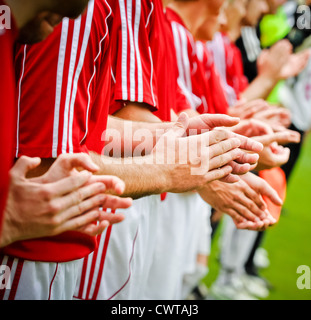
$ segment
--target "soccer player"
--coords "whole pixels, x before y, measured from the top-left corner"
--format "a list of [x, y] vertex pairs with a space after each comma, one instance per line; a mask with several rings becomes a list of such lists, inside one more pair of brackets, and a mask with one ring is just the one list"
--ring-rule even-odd
[[[99, 194], [107, 187], [112, 188], [121, 192], [123, 182], [116, 178], [110, 177], [101, 177], [102, 181], [95, 184], [90, 180], [91, 174], [84, 172], [80, 174], [73, 169], [77, 167], [83, 168], [91, 172], [98, 170], [97, 166], [85, 155], [63, 156], [56, 162], [51, 170], [45, 176], [35, 180], [26, 179], [27, 174], [40, 164], [40, 159], [23, 157], [15, 164], [8, 177], [8, 172], [13, 164], [13, 149], [15, 99], [13, 57], [13, 46], [16, 40], [26, 42], [32, 42], [41, 41], [50, 34], [54, 26], [64, 16], [76, 17], [85, 7], [88, 1], [81, 1], [75, 2], [67, 1], [65, 5], [43, 1], [36, 3], [32, 0], [25, 3], [6, 1], [0, 4], [6, 4], [5, 10], [7, 14], [6, 19], [10, 20], [12, 29], [4, 29], [1, 33], [4, 75], [2, 89], [4, 93], [6, 107], [1, 128], [5, 130], [1, 135], [3, 142], [3, 164], [1, 176], [1, 218], [3, 213], [4, 217], [0, 219], [0, 223], [3, 223], [0, 241], [0, 246], [4, 247], [16, 241], [26, 239], [59, 234], [67, 230], [79, 230], [89, 234], [96, 233], [93, 222], [100, 218], [110, 218], [97, 210], [99, 202]], [[117, 198], [102, 195], [101, 202], [104, 197], [108, 201], [114, 199], [116, 205], [129, 205], [128, 199], [117, 202]], [[107, 221], [103, 221], [97, 228], [100, 233], [107, 225]], [[37, 195], [46, 193], [43, 198]], [[25, 12], [24, 4], [29, 9]], [[89, 181], [90, 186], [84, 186]], [[84, 211], [87, 214], [81, 215]], [[9, 181], [9, 190], [7, 190]], [[115, 189], [118, 183], [119, 187]], [[91, 209], [95, 209], [88, 213]]]
[[[129, 120], [152, 121], [158, 128], [167, 127], [168, 123], [161, 124], [161, 120], [169, 122], [171, 110], [168, 106], [176, 104], [176, 97], [170, 93], [178, 90], [174, 51], [166, 48], [172, 48], [174, 38], [160, 38], [159, 34], [163, 35], [167, 26], [163, 14], [162, 4], [158, 1], [150, 3], [137, 1], [131, 5], [125, 6], [120, 2], [114, 15], [122, 21], [114, 22], [112, 34], [116, 43], [113, 43], [113, 59], [117, 60], [113, 69], [113, 89], [111, 111], [115, 116]], [[146, 277], [150, 279], [156, 275], [152, 272], [148, 274], [149, 262], [155, 242], [154, 237], [159, 225], [156, 219], [165, 219], [163, 210], [157, 211], [160, 198], [151, 197], [136, 201], [137, 206], [128, 211], [129, 218], [120, 227], [111, 229], [105, 234], [100, 237], [100, 247], [84, 261], [84, 269], [76, 297], [82, 299], [136, 299], [144, 297], [150, 297], [150, 292], [144, 292]], [[156, 99], [159, 105], [159, 110], [152, 115]], [[128, 69], [123, 66], [120, 61], [127, 61]], [[158, 81], [154, 81], [150, 74], [154, 74]], [[181, 94], [180, 99], [186, 104], [185, 98]], [[167, 207], [166, 199], [160, 204]], [[116, 118], [111, 118], [112, 122], [116, 122]], [[132, 155], [131, 147], [127, 151]], [[139, 19], [140, 23], [132, 24]], [[130, 39], [135, 35], [140, 37]], [[179, 229], [176, 224], [173, 229]], [[124, 35], [120, 30], [125, 30]], [[172, 89], [167, 89], [168, 84]], [[148, 204], [149, 198], [152, 202]], [[162, 80], [163, 75], [167, 76]]]
[[[19, 90], [18, 95], [18, 129], [16, 157], [26, 154], [30, 156], [40, 156], [45, 159], [32, 175], [34, 177], [46, 171], [61, 153], [89, 152], [99, 168], [97, 174], [113, 174], [124, 177], [125, 185], [124, 197], [130, 195], [136, 198], [149, 194], [168, 191], [179, 192], [191, 190], [212, 180], [228, 176], [233, 169], [225, 164], [241, 156], [241, 150], [236, 150], [242, 143], [223, 130], [183, 139], [199, 147], [213, 144], [208, 155], [204, 151], [197, 160], [211, 159], [212, 163], [207, 167], [204, 161], [205, 174], [198, 176], [191, 175], [191, 169], [196, 167], [198, 162], [192, 164], [189, 157], [184, 165], [180, 166], [177, 158], [168, 166], [156, 163], [155, 158], [168, 153], [173, 160], [178, 147], [163, 150], [165, 139], [175, 142], [187, 132], [188, 124], [191, 129], [191, 121], [184, 115], [179, 118], [180, 122], [170, 125], [170, 130], [159, 141], [151, 155], [144, 157], [145, 164], [120, 165], [119, 160], [111, 164], [111, 159], [101, 155], [104, 145], [102, 134], [105, 130], [107, 122], [111, 75], [110, 68], [110, 43], [111, 9], [107, 2], [102, 0], [90, 1], [85, 13], [74, 20], [65, 19], [42, 44], [19, 47], [16, 57]], [[77, 233], [64, 233], [57, 237], [43, 238], [39, 240], [23, 241], [4, 248], [3, 264], [11, 264], [15, 256], [14, 264], [20, 272], [16, 272], [13, 280], [15, 291], [12, 295], [6, 291], [3, 298], [54, 299], [58, 298], [65, 299], [72, 297], [80, 264], [80, 259], [92, 252], [96, 245], [96, 238], [88, 236], [82, 236]], [[252, 151], [261, 150], [261, 145], [247, 140], [248, 148]], [[46, 125], [41, 127], [41, 118], [33, 118], [34, 114], [44, 114]], [[42, 75], [54, 80], [52, 87], [49, 80], [42, 82]], [[176, 183], [180, 177], [187, 178], [181, 186]], [[226, 123], [237, 123], [236, 119], [225, 118]], [[52, 281], [56, 278], [63, 277], [63, 282]], [[30, 116], [37, 121], [28, 121]], [[45, 281], [33, 281], [39, 278]], [[183, 151], [188, 152], [184, 146]], [[35, 86], [40, 82], [40, 87]]]

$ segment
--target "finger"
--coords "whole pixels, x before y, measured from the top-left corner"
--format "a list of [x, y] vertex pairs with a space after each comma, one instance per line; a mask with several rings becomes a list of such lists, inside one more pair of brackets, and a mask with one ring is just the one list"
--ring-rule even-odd
[[[209, 161], [209, 166], [210, 170], [216, 169], [232, 163], [232, 161], [238, 159], [236, 158], [240, 157], [240, 150], [236, 149], [235, 149], [233, 150], [232, 150], [220, 155], [213, 158]], [[249, 166], [249, 164], [244, 165], [247, 166]]]
[[279, 131], [272, 134], [265, 135], [253, 138], [260, 142], [265, 146], [267, 146], [275, 142], [282, 145], [292, 143], [299, 143], [301, 138], [300, 134], [297, 132], [289, 130], [284, 130], [286, 131]]
[[99, 221], [108, 221], [110, 225], [113, 225], [121, 222], [125, 219], [125, 215], [121, 213], [113, 213], [107, 212], [104, 210], [103, 210], [98, 220]]
[[236, 117], [232, 117], [227, 115], [221, 114], [204, 114], [200, 116], [202, 121], [205, 123], [209, 130], [212, 130], [213, 128], [220, 127], [231, 127], [237, 125], [240, 121], [240, 119]]
[[[256, 189], [254, 189], [250, 186], [249, 186], [246, 181], [247, 187], [244, 191], [246, 196], [253, 201], [260, 210], [264, 212], [267, 208], [267, 206], [262, 197], [261, 194], [256, 192]], [[265, 218], [266, 214], [261, 217], [262, 219]]]
[[[106, 200], [106, 194], [96, 194], [101, 191], [99, 189], [95, 189], [91, 192], [87, 191], [83, 194], [83, 190], [77, 197], [76, 194], [66, 196], [63, 198], [54, 200], [54, 204], [52, 204], [52, 209], [53, 207], [56, 214], [56, 219], [58, 219], [60, 224], [64, 222], [91, 210], [97, 208], [101, 207]], [[80, 197], [85, 197], [87, 193], [94, 193], [94, 195], [90, 197], [86, 197], [86, 199], [80, 199]]]
[[74, 191], [80, 188], [86, 184], [91, 177], [92, 174], [88, 171], [83, 171], [76, 174], [53, 183], [45, 184], [45, 188], [48, 189], [52, 190], [54, 197], [59, 197], [65, 195]]
[[89, 155], [84, 153], [77, 153], [73, 154], [63, 154], [58, 157], [55, 163], [55, 165], [59, 163], [63, 166], [69, 171], [75, 168], [79, 168], [80, 171], [85, 170], [87, 170], [91, 172], [95, 172], [99, 170], [99, 167], [94, 163]]
[[40, 165], [41, 161], [41, 159], [37, 157], [36, 158], [32, 158], [24, 156], [23, 156], [17, 160], [15, 164], [11, 170], [11, 174], [17, 177], [24, 178], [26, 178], [28, 172], [34, 169]]
[[238, 224], [236, 226], [238, 229], [254, 231], [259, 231], [264, 230], [265, 223], [263, 221], [255, 222], [250, 221], [246, 221]]
[[234, 174], [229, 174], [229, 175], [219, 180], [222, 182], [232, 184], [240, 181], [240, 177], [238, 175]]
[[282, 200], [279, 196], [276, 190], [271, 187], [269, 183], [264, 180], [262, 180], [262, 186], [259, 191], [262, 195], [266, 196], [270, 201], [276, 205], [281, 206], [283, 205], [283, 201]]
[[100, 209], [94, 209], [82, 215], [80, 215], [63, 223], [60, 224], [58, 228], [55, 229], [55, 235], [68, 231], [77, 231], [84, 228], [89, 225], [92, 224], [97, 224], [97, 221], [100, 216], [101, 212]]
[[228, 139], [215, 144], [211, 145], [208, 150], [209, 152], [209, 158], [211, 159], [218, 156], [226, 153], [232, 150], [237, 150], [237, 149], [240, 145], [240, 140], [236, 138], [230, 138]]
[[243, 175], [250, 171], [251, 169], [251, 168], [250, 164], [246, 163], [244, 164], [240, 164], [235, 161], [237, 160], [235, 160], [228, 163], [232, 168], [232, 173], [236, 175]]
[[205, 178], [206, 183], [212, 182], [213, 181], [222, 179], [230, 174], [231, 174], [232, 170], [231, 166], [225, 166], [225, 167], [214, 170], [210, 170], [207, 174], [206, 172], [204, 179]]
[[249, 202], [245, 197], [241, 196], [240, 195], [239, 199], [234, 202], [233, 207], [235, 210], [237, 212], [243, 217], [249, 221], [258, 222], [261, 220], [257, 215], [250, 211], [250, 210], [247, 206]]
[[102, 234], [106, 229], [110, 226], [109, 221], [101, 221], [101, 222], [97, 224], [91, 223], [83, 227], [76, 230], [75, 231], [79, 232], [92, 237]]
[[[248, 192], [245, 190], [244, 191], [244, 197], [242, 198], [243, 202], [238, 201], [243, 205], [249, 209], [249, 211], [259, 218], [261, 220], [263, 220], [267, 218], [266, 207], [263, 201], [260, 196], [260, 195], [253, 194], [252, 197], [255, 199], [253, 200], [252, 198], [248, 197], [249, 192]], [[246, 188], [246, 189], [250, 189], [251, 188]]]
[[250, 164], [255, 164], [257, 163], [259, 159], [259, 155], [256, 153], [249, 153], [242, 151], [244, 150], [239, 149], [240, 156], [236, 159], [236, 163], [237, 162], [241, 164], [247, 163]]
[[245, 223], [247, 220], [242, 216], [234, 209], [232, 208], [228, 208], [225, 213], [226, 214], [230, 216], [233, 220], [235, 224]]
[[243, 114], [243, 118], [245, 119], [252, 118], [254, 114], [259, 113], [265, 111], [269, 109], [269, 105], [267, 104], [261, 104], [263, 105], [259, 105], [253, 106], [248, 110], [244, 113]]
[[215, 144], [219, 143], [222, 141], [228, 140], [228, 139], [233, 137], [234, 134], [231, 132], [227, 130], [218, 129], [214, 129], [211, 131], [201, 135], [202, 139], [206, 139], [208, 141], [208, 145], [211, 146]]
[[172, 134], [176, 137], [183, 137], [186, 132], [187, 129], [189, 124], [189, 118], [187, 114], [183, 112], [179, 115], [177, 122], [174, 125], [171, 130], [169, 130], [167, 134], [172, 135]]
[[125, 189], [125, 185], [124, 181], [119, 178], [115, 176], [103, 175], [94, 175], [89, 179], [88, 183], [92, 183], [99, 182], [105, 185], [107, 191], [108, 190], [112, 190], [116, 192], [116, 193], [120, 195], [123, 194], [123, 193]]
[[104, 208], [109, 208], [113, 210], [120, 209], [124, 209], [128, 208], [132, 205], [132, 201], [134, 201], [130, 198], [122, 198], [117, 196], [111, 195], [103, 195], [103, 199], [102, 206]]
[[237, 134], [235, 134], [235, 137], [240, 139], [240, 148], [245, 150], [247, 151], [256, 152], [254, 153], [260, 152], [263, 150], [263, 146], [262, 143], [255, 140], [251, 138]]

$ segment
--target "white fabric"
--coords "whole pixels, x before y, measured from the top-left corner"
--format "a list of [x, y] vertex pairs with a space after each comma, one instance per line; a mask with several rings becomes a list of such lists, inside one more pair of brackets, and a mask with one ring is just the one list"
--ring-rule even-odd
[[[88, 258], [88, 270], [91, 270], [91, 264], [96, 258], [96, 265], [93, 277], [89, 271], [84, 281], [84, 286], [82, 299], [113, 300], [134, 300], [140, 298], [148, 275], [151, 262], [153, 249], [155, 245], [158, 205], [160, 201], [160, 196], [149, 196], [133, 201], [133, 205], [128, 209], [119, 211], [125, 214], [125, 220], [121, 223], [114, 225], [112, 229], [107, 250], [105, 257], [102, 257], [104, 250], [104, 245], [107, 240], [107, 232], [102, 235], [99, 245], [99, 249], [96, 257], [92, 253]], [[100, 272], [100, 265], [104, 258], [104, 268], [102, 274]], [[98, 295], [94, 296], [95, 285], [99, 285]], [[81, 280], [77, 287], [76, 296], [77, 296], [81, 284]], [[87, 287], [90, 286], [89, 282], [91, 282], [91, 289], [87, 295]]]
[[[15, 300], [72, 300], [77, 280], [81, 270], [82, 259], [64, 263], [47, 263], [24, 260], [23, 263], [22, 269], [15, 296]], [[13, 264], [12, 263], [10, 282], [11, 280], [10, 291], [9, 289], [5, 291], [3, 299], [8, 300], [11, 292], [15, 277], [19, 277], [16, 272], [18, 263], [23, 260], [15, 258]], [[5, 256], [1, 264], [5, 266], [9, 258]]]
[[[195, 193], [188, 193], [186, 194], [168, 194], [165, 200], [160, 205], [159, 219], [160, 219], [157, 238], [157, 244], [147, 286], [144, 295], [144, 299], [160, 300], [158, 299], [166, 300], [181, 299], [183, 277], [186, 272], [192, 273], [196, 267], [197, 253], [209, 254], [210, 246], [208, 238], [208, 205]], [[204, 242], [203, 246], [200, 241]]]

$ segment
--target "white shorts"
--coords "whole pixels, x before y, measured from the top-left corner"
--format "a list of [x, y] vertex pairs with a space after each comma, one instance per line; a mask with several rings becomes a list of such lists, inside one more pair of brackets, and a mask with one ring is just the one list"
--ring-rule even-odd
[[75, 299], [90, 300], [131, 300], [140, 299], [142, 290], [148, 274], [148, 269], [151, 263], [153, 248], [155, 244], [156, 235], [155, 235], [157, 215], [157, 208], [160, 201], [160, 196], [149, 196], [133, 201], [133, 206], [125, 210], [119, 210], [125, 214], [125, 221], [108, 228], [98, 239], [99, 245], [97, 250], [85, 259], [74, 297]]
[[193, 270], [193, 266], [196, 262], [198, 253], [209, 255], [210, 249], [210, 244], [209, 237], [203, 239], [201, 231], [202, 221], [207, 218], [211, 208], [195, 193], [173, 194], [169, 193], [164, 201], [160, 205], [159, 209], [160, 226], [158, 230], [157, 241], [157, 246], [154, 255], [153, 263], [148, 280], [148, 285], [144, 293], [144, 299], [157, 300], [167, 300], [180, 299], [184, 274]]
[[7, 272], [8, 277], [2, 279], [0, 294], [0, 300], [72, 300], [78, 277], [81, 272], [82, 259], [64, 263], [48, 263], [31, 261], [4, 256], [0, 256], [1, 271]]

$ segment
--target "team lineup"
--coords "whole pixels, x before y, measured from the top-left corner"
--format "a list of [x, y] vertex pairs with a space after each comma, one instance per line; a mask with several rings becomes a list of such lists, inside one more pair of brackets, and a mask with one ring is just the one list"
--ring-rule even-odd
[[[0, 288], [0, 300], [188, 300], [200, 286], [200, 281], [207, 275], [212, 236], [215, 226], [223, 219], [226, 223], [223, 241], [221, 285], [215, 289], [219, 297], [225, 290], [223, 281], [232, 275], [239, 265], [245, 263], [255, 243], [264, 232], [279, 222], [281, 210], [286, 197], [287, 172], [284, 168], [293, 155], [289, 146], [301, 144], [301, 132], [292, 126], [291, 110], [267, 101], [270, 94], [279, 83], [302, 75], [310, 57], [310, 49], [295, 53], [289, 39], [283, 39], [259, 52], [255, 60], [256, 73], [250, 81], [243, 69], [243, 53], [238, 46], [241, 36], [249, 39], [251, 30], [274, 4], [277, 8], [285, 2], [273, 0], [105, 0], [27, 1], [0, 0], [0, 5], [10, 7], [12, 26], [0, 35], [1, 90], [3, 116], [0, 122], [2, 149], [1, 188], [0, 265], [10, 271], [9, 284]], [[145, 308], [129, 309], [120, 305], [111, 314], [126, 314], [130, 311], [141, 316], [146, 312]], [[197, 305], [181, 307], [176, 313], [198, 314]], [[160, 304], [155, 312], [160, 315], [171, 311]], [[232, 300], [251, 298], [234, 292]]]

